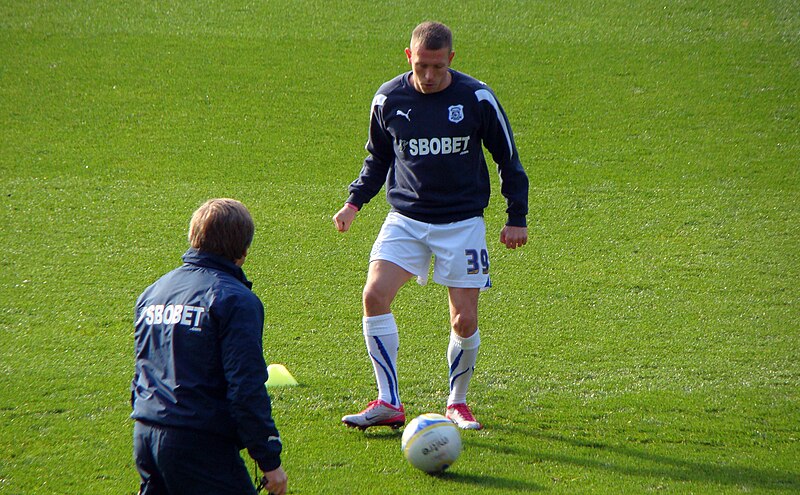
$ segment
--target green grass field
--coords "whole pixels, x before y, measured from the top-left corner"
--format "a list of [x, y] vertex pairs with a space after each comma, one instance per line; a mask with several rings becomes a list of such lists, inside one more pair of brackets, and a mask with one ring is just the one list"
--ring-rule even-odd
[[[132, 371], [132, 305], [140, 290], [181, 261], [190, 213], [208, 197], [233, 196], [250, 207], [258, 226], [245, 270], [266, 307], [266, 361], [286, 364], [302, 385], [272, 390], [274, 412], [285, 443], [284, 465], [292, 494], [617, 493], [800, 493], [800, 5], [793, 0], [406, 2], [367, 1], [73, 2], [4, 0], [0, 10], [0, 494], [134, 494], [139, 486], [132, 460], [128, 392]], [[402, 51], [415, 24], [432, 17], [454, 28], [456, 55], [453, 66], [491, 84], [509, 115], [531, 184], [528, 247], [508, 252], [497, 241], [506, 209], [497, 184], [487, 216], [495, 287], [481, 297], [482, 350], [469, 398], [486, 430], [464, 433], [464, 454], [447, 474], [433, 478], [411, 468], [401, 456], [399, 432], [348, 430], [338, 420], [374, 398], [374, 384], [361, 333], [360, 297], [370, 247], [388, 208], [381, 195], [368, 205], [349, 234], [338, 234], [330, 221], [360, 169], [372, 95], [380, 84], [408, 67]], [[409, 284], [394, 303], [401, 334], [400, 387], [409, 415], [442, 411], [446, 396], [448, 316], [444, 288]]]

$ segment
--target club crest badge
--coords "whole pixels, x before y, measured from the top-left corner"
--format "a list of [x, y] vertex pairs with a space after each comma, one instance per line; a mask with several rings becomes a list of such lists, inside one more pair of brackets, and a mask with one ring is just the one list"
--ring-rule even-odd
[[452, 123], [457, 123], [463, 120], [464, 116], [463, 111], [463, 105], [453, 105], [448, 108], [449, 112], [449, 121], [454, 122]]

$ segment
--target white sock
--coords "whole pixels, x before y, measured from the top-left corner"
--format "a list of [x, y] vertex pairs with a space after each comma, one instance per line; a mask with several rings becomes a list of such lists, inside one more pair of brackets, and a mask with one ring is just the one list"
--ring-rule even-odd
[[363, 317], [363, 331], [367, 349], [373, 365], [378, 391], [378, 399], [386, 402], [394, 406], [400, 406], [400, 402], [396, 366], [399, 343], [399, 336], [395, 320], [392, 313], [369, 317]]
[[478, 329], [472, 336], [465, 338], [460, 337], [455, 332], [451, 330], [450, 338], [447, 355], [450, 368], [449, 378], [450, 382], [450, 392], [447, 403], [448, 406], [460, 403], [466, 403], [466, 396], [470, 381], [473, 375], [480, 344], [480, 337]]

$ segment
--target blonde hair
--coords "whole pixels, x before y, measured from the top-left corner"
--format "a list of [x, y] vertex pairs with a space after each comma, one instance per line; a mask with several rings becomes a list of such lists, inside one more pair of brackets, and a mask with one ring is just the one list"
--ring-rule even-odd
[[412, 47], [416, 44], [427, 50], [438, 50], [447, 47], [451, 53], [453, 49], [452, 32], [447, 26], [441, 23], [432, 21], [427, 21], [420, 24], [413, 30], [410, 45]]
[[189, 243], [195, 249], [219, 255], [234, 261], [244, 257], [253, 239], [255, 227], [252, 217], [246, 207], [237, 200], [225, 198], [209, 199], [195, 211], [191, 218], [188, 236]]

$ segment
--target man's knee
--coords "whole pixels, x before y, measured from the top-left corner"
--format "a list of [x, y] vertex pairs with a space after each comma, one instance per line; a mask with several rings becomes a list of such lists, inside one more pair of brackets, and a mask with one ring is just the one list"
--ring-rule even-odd
[[364, 311], [367, 316], [371, 316], [388, 313], [391, 305], [391, 296], [390, 296], [373, 285], [366, 285], [363, 291], [362, 298]]
[[456, 334], [463, 338], [471, 337], [477, 330], [478, 326], [478, 319], [476, 313], [468, 312], [470, 313], [456, 313], [451, 319], [451, 326]]

